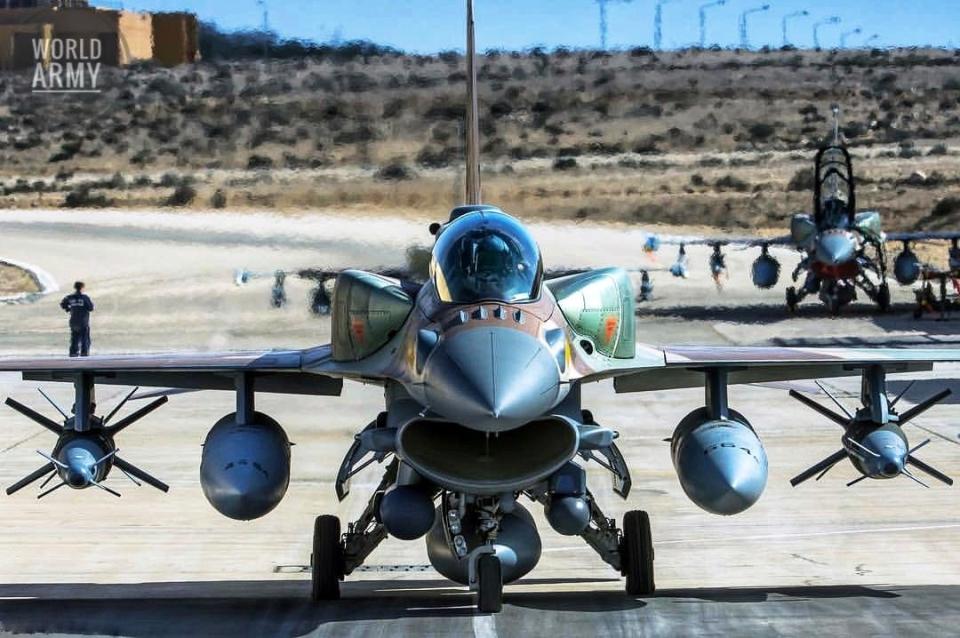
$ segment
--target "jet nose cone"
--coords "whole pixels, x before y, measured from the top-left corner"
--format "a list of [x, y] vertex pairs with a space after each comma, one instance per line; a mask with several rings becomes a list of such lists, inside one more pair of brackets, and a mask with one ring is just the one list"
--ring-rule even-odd
[[428, 408], [467, 427], [492, 432], [507, 430], [522, 425], [543, 414], [556, 404], [560, 392], [558, 363], [549, 349], [533, 336], [513, 328], [497, 327], [479, 327], [465, 329], [442, 340], [433, 351], [424, 368]]
[[849, 233], [842, 231], [827, 231], [822, 234], [817, 243], [815, 251], [817, 259], [823, 263], [832, 266], [837, 266], [849, 262], [855, 258], [856, 248], [854, 239]]
[[747, 453], [736, 447], [721, 447], [710, 452], [703, 467], [704, 476], [701, 484], [707, 492], [701, 496], [703, 506], [710, 511], [722, 515], [733, 515], [743, 512], [757, 502], [764, 490], [767, 477], [766, 471]]

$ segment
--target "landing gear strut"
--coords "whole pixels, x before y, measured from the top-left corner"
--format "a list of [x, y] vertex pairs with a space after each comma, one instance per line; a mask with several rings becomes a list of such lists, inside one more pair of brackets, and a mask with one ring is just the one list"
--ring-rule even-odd
[[313, 552], [311, 556], [312, 598], [315, 602], [323, 600], [335, 600], [340, 598], [339, 582], [361, 565], [369, 554], [387, 537], [386, 529], [378, 519], [377, 513], [384, 490], [396, 480], [398, 462], [394, 460], [387, 468], [379, 486], [374, 492], [362, 514], [355, 522], [348, 524], [347, 533], [341, 534], [340, 520], [336, 516], [324, 515], [316, 518], [314, 531]]
[[627, 512], [623, 519], [623, 530], [618, 529], [615, 520], [606, 517], [600, 509], [592, 495], [588, 490], [587, 495], [590, 505], [591, 520], [587, 527], [580, 535], [598, 554], [604, 561], [626, 577], [625, 589], [627, 594], [634, 596], [652, 595], [655, 591], [654, 574], [654, 553], [649, 516], [645, 511], [636, 510]]

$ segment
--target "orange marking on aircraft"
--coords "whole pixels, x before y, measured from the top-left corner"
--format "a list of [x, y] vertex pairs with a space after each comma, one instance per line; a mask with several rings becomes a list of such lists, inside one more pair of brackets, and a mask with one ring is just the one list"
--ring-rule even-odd
[[605, 334], [605, 341], [610, 342], [617, 330], [618, 322], [616, 315], [610, 315], [606, 317], [604, 324]]

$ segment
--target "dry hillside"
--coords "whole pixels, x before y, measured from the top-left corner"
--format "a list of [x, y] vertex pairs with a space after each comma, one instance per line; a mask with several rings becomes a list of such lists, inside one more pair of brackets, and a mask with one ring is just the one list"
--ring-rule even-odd
[[[811, 151], [829, 130], [830, 103], [844, 106], [843, 131], [854, 151], [861, 180], [861, 205], [886, 210], [891, 228], [960, 224], [960, 184], [960, 52], [933, 50], [815, 52], [811, 51], [685, 51], [657, 54], [641, 49], [611, 54], [575, 51], [512, 53], [488, 52], [479, 65], [486, 198], [524, 216], [693, 223], [732, 227], [777, 226], [791, 211], [807, 208]], [[439, 213], [455, 201], [459, 178], [464, 80], [462, 57], [450, 54], [429, 57], [387, 54], [349, 60], [309, 59], [263, 62], [206, 63], [167, 70], [148, 66], [105, 72], [100, 95], [31, 95], [29, 73], [0, 74], [0, 206], [180, 206], [223, 208], [337, 209]]]

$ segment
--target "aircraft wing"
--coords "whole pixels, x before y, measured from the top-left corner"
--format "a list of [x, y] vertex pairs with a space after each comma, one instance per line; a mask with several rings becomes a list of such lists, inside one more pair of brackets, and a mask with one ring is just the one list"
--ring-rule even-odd
[[619, 393], [699, 387], [704, 385], [703, 371], [724, 367], [728, 372], [728, 384], [739, 384], [859, 375], [862, 366], [879, 364], [889, 372], [913, 372], [930, 370], [937, 362], [960, 362], [960, 349], [872, 348], [731, 347], [725, 346], [678, 346], [659, 349], [659, 357], [654, 354], [658, 350], [645, 346], [639, 346], [635, 358], [583, 378], [589, 381], [613, 377], [615, 390]]
[[885, 237], [887, 241], [925, 241], [950, 240], [960, 238], [960, 231], [912, 231], [910, 232], [903, 232], [885, 233]]
[[255, 391], [336, 396], [340, 394], [343, 380], [335, 373], [319, 374], [311, 370], [330, 358], [330, 345], [303, 350], [263, 350], [255, 351], [110, 355], [83, 357], [46, 357], [0, 358], [0, 372], [21, 372], [24, 380], [53, 381], [70, 381], [80, 373], [90, 373], [98, 384], [207, 390], [233, 390], [237, 373], [252, 372]]
[[672, 245], [682, 245], [734, 246], [749, 247], [775, 245], [794, 245], [792, 238], [788, 235], [770, 237], [748, 236], [715, 236], [711, 237], [695, 236], [675, 236], [657, 237], [658, 244]]

